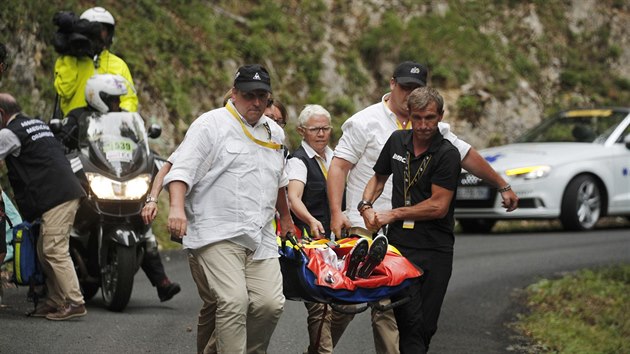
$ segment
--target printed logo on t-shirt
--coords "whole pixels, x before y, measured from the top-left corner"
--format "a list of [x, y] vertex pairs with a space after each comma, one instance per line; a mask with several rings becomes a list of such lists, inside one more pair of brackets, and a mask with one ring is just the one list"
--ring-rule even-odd
[[406, 163], [406, 158], [403, 157], [395, 153], [394, 153], [392, 157], [392, 159], [396, 160], [402, 163]]

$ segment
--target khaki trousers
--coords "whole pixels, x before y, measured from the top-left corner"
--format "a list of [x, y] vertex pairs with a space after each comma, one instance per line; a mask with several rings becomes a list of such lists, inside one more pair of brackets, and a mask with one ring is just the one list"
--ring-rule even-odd
[[206, 277], [202, 266], [192, 252], [188, 252], [188, 259], [192, 277], [197, 287], [199, 295], [203, 302], [202, 306], [199, 312], [198, 319], [197, 346], [197, 353], [202, 354], [211, 354], [216, 353], [216, 339], [213, 335], [215, 328], [216, 301], [213, 297]]
[[309, 341], [308, 354], [328, 354], [333, 353], [333, 349], [338, 342], [342, 334], [355, 315], [349, 314], [344, 314], [333, 310], [331, 306], [326, 304], [306, 302], [305, 305], [307, 309], [308, 313], [307, 321], [309, 334]]
[[79, 203], [78, 198], [61, 204], [47, 211], [42, 215], [41, 232], [37, 244], [37, 250], [41, 265], [46, 277], [46, 283], [48, 294], [47, 305], [56, 307], [60, 307], [68, 303], [77, 304], [85, 304], [73, 263], [69, 253], [69, 235]]
[[253, 252], [244, 247], [228, 241], [222, 241], [191, 251], [203, 269], [209, 285], [212, 296], [217, 301], [215, 329], [216, 344], [218, 353], [266, 353], [271, 337], [282, 312], [285, 299], [282, 290], [282, 281], [279, 263], [276, 258], [260, 260], [253, 260]]
[[[372, 325], [376, 354], [400, 354], [399, 345], [399, 334], [397, 325], [393, 310], [384, 311], [384, 312], [372, 309], [371, 313]], [[389, 299], [379, 300], [379, 304], [384, 305], [391, 303]]]
[[[371, 312], [372, 327], [375, 350], [377, 354], [400, 354], [399, 345], [399, 333], [393, 310], [384, 311], [379, 311], [372, 309]], [[337, 326], [335, 331], [333, 333], [333, 343], [336, 344], [343, 333], [348, 324], [347, 322], [344, 326]], [[381, 306], [388, 305], [391, 301], [388, 299], [384, 299], [378, 302]], [[344, 320], [349, 322], [353, 319], [354, 315], [345, 315]], [[349, 306], [356, 306], [354, 305], [346, 305]]]

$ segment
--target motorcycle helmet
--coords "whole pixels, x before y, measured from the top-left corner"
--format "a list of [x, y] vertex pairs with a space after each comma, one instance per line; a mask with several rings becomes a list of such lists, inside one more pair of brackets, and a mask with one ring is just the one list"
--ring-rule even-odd
[[88, 79], [85, 90], [85, 95], [88, 105], [93, 108], [102, 113], [108, 113], [112, 108], [112, 104], [115, 100], [119, 100], [121, 96], [127, 94], [126, 80], [122, 76], [113, 74], [97, 74]]
[[80, 19], [85, 19], [91, 22], [98, 22], [115, 26], [115, 22], [114, 18], [109, 11], [101, 7], [94, 7], [85, 11], [80, 15]]
[[97, 22], [102, 24], [106, 28], [108, 33], [107, 38], [104, 39], [106, 46], [111, 46], [114, 34], [115, 24], [115, 20], [112, 14], [108, 11], [102, 7], [94, 7], [85, 11], [81, 14], [80, 18], [91, 22]]

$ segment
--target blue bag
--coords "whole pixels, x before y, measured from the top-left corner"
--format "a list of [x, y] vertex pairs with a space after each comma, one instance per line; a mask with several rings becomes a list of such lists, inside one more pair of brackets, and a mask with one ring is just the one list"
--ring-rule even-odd
[[37, 251], [36, 247], [40, 229], [40, 223], [37, 219], [33, 224], [26, 221], [14, 226], [13, 231], [13, 239], [12, 244], [14, 248], [14, 255], [13, 262], [14, 268], [12, 281], [18, 285], [25, 285], [32, 286], [44, 284], [45, 277], [38, 260]]

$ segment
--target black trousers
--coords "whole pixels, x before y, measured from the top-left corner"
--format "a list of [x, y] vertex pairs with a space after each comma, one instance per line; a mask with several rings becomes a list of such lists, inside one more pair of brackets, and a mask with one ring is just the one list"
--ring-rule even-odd
[[399, 342], [400, 354], [422, 354], [428, 351], [430, 340], [437, 330], [437, 324], [443, 301], [452, 272], [453, 254], [433, 251], [408, 248], [396, 246], [402, 254], [415, 265], [421, 268], [425, 272], [418, 280], [401, 294], [392, 299], [397, 300], [405, 296], [411, 296], [411, 301], [406, 304], [393, 308], [400, 335]]
[[141, 266], [142, 269], [154, 287], [160, 286], [161, 282], [166, 278], [165, 270], [159, 254], [157, 251], [149, 251], [145, 253]]

